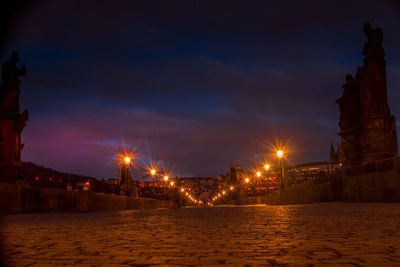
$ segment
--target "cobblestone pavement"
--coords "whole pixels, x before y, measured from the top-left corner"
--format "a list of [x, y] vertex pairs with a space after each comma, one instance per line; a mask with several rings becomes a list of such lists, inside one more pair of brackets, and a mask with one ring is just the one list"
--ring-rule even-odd
[[136, 264], [153, 265], [249, 265], [271, 265], [342, 264], [368, 266], [400, 266], [400, 203], [322, 203], [317, 204], [282, 206], [230, 206], [206, 208], [187, 208], [175, 210], [164, 209], [90, 213], [66, 213], [10, 215], [0, 217], [2, 230], [3, 253], [7, 265], [23, 266], [32, 264], [45, 265], [132, 265]]

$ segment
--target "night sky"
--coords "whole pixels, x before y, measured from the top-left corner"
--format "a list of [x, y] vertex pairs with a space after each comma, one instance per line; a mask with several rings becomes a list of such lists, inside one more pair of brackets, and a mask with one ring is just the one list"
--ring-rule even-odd
[[135, 162], [139, 165], [147, 164], [150, 160], [174, 170], [178, 176], [216, 176], [227, 172], [232, 161], [250, 169], [266, 158], [276, 165], [271, 148], [281, 136], [288, 146], [288, 165], [329, 160], [330, 142], [339, 143], [338, 126], [339, 111], [335, 101], [341, 95], [346, 73], [354, 74], [362, 62], [362, 49], [366, 38], [362, 30], [364, 22], [370, 21], [373, 27], [383, 28], [387, 65], [389, 104], [399, 127], [400, 101], [400, 6], [394, 1], [142, 1], [61, 1], [38, 1], [20, 6], [8, 22], [0, 57], [2, 63], [14, 49], [20, 53], [20, 63], [26, 64], [28, 76], [21, 80], [21, 108], [30, 109], [30, 120], [23, 133], [23, 160], [60, 170], [94, 176], [98, 178], [115, 177], [117, 173], [116, 151], [125, 147], [136, 150]]

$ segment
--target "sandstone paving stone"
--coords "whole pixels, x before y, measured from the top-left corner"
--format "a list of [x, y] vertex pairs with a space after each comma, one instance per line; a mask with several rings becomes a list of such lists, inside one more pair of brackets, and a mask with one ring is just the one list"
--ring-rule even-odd
[[400, 266], [400, 225], [400, 203], [339, 203], [275, 206], [230, 206], [207, 208], [188, 208], [176, 210], [149, 210], [88, 213], [65, 213], [9, 215], [0, 217], [2, 249], [8, 263], [12, 266], [23, 266], [33, 264], [55, 266], [63, 265], [92, 266], [106, 265], [127, 266], [134, 264], [161, 266], [213, 266], [217, 265], [242, 266], [263, 266], [285, 264], [299, 266], [326, 264], [338, 265], [381, 266]]

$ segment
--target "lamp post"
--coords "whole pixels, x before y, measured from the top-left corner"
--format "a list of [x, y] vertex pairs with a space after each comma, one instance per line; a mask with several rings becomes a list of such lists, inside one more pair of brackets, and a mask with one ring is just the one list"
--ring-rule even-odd
[[165, 199], [168, 194], [168, 190], [169, 192], [168, 187], [168, 182], [169, 178], [166, 174], [164, 177], [165, 184], [165, 188], [162, 190], [163, 192], [164, 197]]
[[174, 188], [175, 183], [174, 181], [170, 181], [170, 187], [168, 193], [170, 199], [172, 199], [174, 195], [176, 196]]
[[[260, 176], [261, 178], [261, 172], [258, 171], [256, 174], [257, 178], [256, 186], [258, 186], [257, 190], [255, 191], [259, 191], [259, 188], [261, 183], [260, 178], [261, 180]], [[258, 192], [257, 193], [258, 195]]]
[[280, 169], [280, 189], [281, 191], [283, 186], [288, 186], [283, 184], [284, 172], [284, 164], [283, 160], [284, 154], [283, 150], [280, 150], [276, 151], [278, 159], [279, 159]]
[[265, 164], [264, 167], [266, 171], [267, 186], [267, 195], [269, 192], [269, 170], [270, 166], [269, 164]]
[[120, 194], [125, 195], [130, 195], [131, 193], [132, 188], [131, 187], [131, 179], [129, 173], [129, 168], [131, 161], [131, 157], [126, 155], [126, 156], [123, 157], [123, 163], [120, 169], [121, 169], [120, 174]]
[[155, 169], [151, 169], [150, 172], [151, 177], [152, 175], [152, 182], [153, 184], [152, 189], [154, 197], [156, 198], [155, 187], [155, 179], [156, 171]]
[[246, 188], [246, 196], [248, 196], [248, 188], [249, 178], [245, 178]]
[[131, 163], [131, 158], [127, 156], [125, 156], [124, 159], [125, 166], [124, 170], [124, 174], [123, 174], [125, 177], [125, 183], [128, 183], [128, 172], [130, 171], [128, 171], [130, 163]]

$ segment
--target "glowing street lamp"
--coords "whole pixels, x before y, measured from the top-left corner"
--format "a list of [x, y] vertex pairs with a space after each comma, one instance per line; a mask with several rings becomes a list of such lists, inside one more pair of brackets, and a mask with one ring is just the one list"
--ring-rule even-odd
[[156, 175], [156, 170], [155, 169], [151, 169], [150, 172], [151, 175], [154, 176]]
[[282, 150], [278, 150], [277, 152], [276, 150], [277, 156], [280, 160], [282, 158], [284, 154]]
[[169, 178], [168, 176], [164, 176], [164, 180], [167, 182]]
[[171, 187], [174, 186], [174, 182], [172, 180], [170, 183]]
[[269, 164], [265, 164], [264, 167], [266, 170], [267, 172], [269, 170], [270, 166]]
[[235, 188], [232, 186], [231, 185], [230, 190], [233, 190]]
[[181, 188], [181, 192], [184, 192], [184, 188]]
[[249, 183], [249, 178], [246, 178], [245, 181], [247, 183]]
[[127, 156], [123, 158], [125, 159], [124, 160], [127, 165], [129, 165], [131, 161], [131, 158]]

